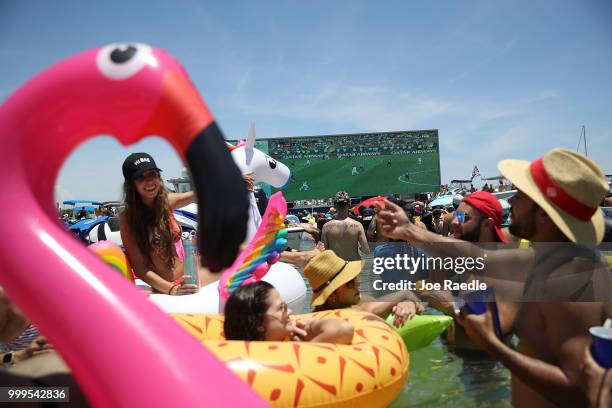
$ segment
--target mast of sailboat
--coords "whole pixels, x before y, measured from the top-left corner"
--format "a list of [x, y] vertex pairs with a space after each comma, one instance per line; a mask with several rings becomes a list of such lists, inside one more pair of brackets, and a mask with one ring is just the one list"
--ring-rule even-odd
[[580, 145], [582, 141], [583, 139], [584, 141], [584, 146], [585, 154], [588, 158], [587, 144], [586, 139], [586, 134], [585, 125], [582, 125], [581, 134], [579, 138], [579, 140], [577, 148], [577, 152], [579, 151]]

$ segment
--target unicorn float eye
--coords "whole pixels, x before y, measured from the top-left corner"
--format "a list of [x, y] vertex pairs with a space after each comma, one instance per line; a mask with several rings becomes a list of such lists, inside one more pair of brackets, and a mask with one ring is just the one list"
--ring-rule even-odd
[[268, 156], [266, 156], [267, 161], [269, 166], [271, 169], [275, 169], [277, 166], [277, 161]]
[[131, 77], [137, 73], [144, 67], [148, 65], [153, 66], [157, 66], [157, 61], [150, 46], [143, 44], [136, 43], [132, 44], [124, 44], [114, 43], [101, 48], [96, 57], [96, 63], [99, 70], [104, 76], [112, 80], [123, 80]]

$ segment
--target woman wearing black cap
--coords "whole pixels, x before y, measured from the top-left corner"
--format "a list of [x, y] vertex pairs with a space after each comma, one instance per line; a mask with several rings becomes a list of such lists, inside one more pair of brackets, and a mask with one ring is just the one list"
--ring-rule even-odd
[[153, 158], [148, 153], [134, 153], [127, 157], [123, 164], [122, 169], [125, 180], [123, 185], [125, 209], [120, 218], [121, 238], [131, 265], [137, 277], [151, 286], [155, 292], [177, 295], [191, 294], [197, 291], [196, 285], [181, 283], [185, 277], [183, 267], [184, 251], [181, 239], [181, 230], [172, 214], [172, 210], [194, 202], [195, 198], [193, 191], [185, 193], [168, 193], [163, 184], [160, 175], [161, 170], [157, 167]]
[[[165, 188], [160, 176], [161, 169], [158, 168], [153, 158], [147, 153], [133, 153], [125, 159], [122, 169], [125, 180], [123, 184], [125, 209], [120, 218], [121, 238], [131, 265], [137, 277], [151, 286], [155, 292], [173, 295], [182, 295], [196, 293], [197, 285], [183, 283], [186, 278], [183, 265], [184, 250], [181, 238], [181, 230], [173, 215], [172, 210], [193, 203], [196, 197], [193, 191], [182, 193], [169, 193]], [[217, 279], [204, 268], [199, 268], [199, 281], [205, 284]], [[247, 189], [253, 189], [253, 177], [249, 174], [244, 174], [243, 178], [247, 185]]]

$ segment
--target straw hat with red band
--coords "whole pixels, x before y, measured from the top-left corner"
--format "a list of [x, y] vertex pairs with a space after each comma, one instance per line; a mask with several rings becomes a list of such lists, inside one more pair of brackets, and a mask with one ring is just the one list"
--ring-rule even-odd
[[339, 257], [331, 250], [326, 250], [311, 259], [304, 269], [304, 274], [313, 290], [311, 306], [316, 307], [324, 304], [329, 296], [342, 286], [358, 276], [362, 268], [361, 261], [345, 261]]
[[501, 229], [501, 225], [504, 214], [502, 206], [496, 197], [489, 192], [481, 191], [479, 192], [475, 192], [464, 198], [463, 198], [462, 202], [470, 205], [479, 211], [484, 217], [493, 219], [494, 225], [494, 229], [499, 241], [504, 243], [507, 242], [506, 238]]
[[598, 244], [602, 241], [605, 227], [603, 214], [598, 206], [608, 190], [608, 184], [601, 169], [594, 162], [583, 155], [564, 148], [555, 148], [547, 153], [541, 158], [531, 163], [520, 160], [502, 160], [498, 165], [500, 172], [544, 210], [560, 230], [573, 242], [585, 244]]

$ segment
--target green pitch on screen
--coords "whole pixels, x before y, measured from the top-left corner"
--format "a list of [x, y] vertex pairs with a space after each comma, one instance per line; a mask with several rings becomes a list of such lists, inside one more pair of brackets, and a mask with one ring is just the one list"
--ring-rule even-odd
[[258, 139], [255, 146], [288, 166], [293, 173], [289, 185], [282, 191], [288, 201], [304, 199], [315, 199], [332, 197], [339, 190], [347, 191], [351, 196], [385, 195], [394, 193], [403, 194], [437, 191], [440, 186], [440, 169], [438, 135], [438, 130], [410, 131], [326, 136], [265, 139]]

